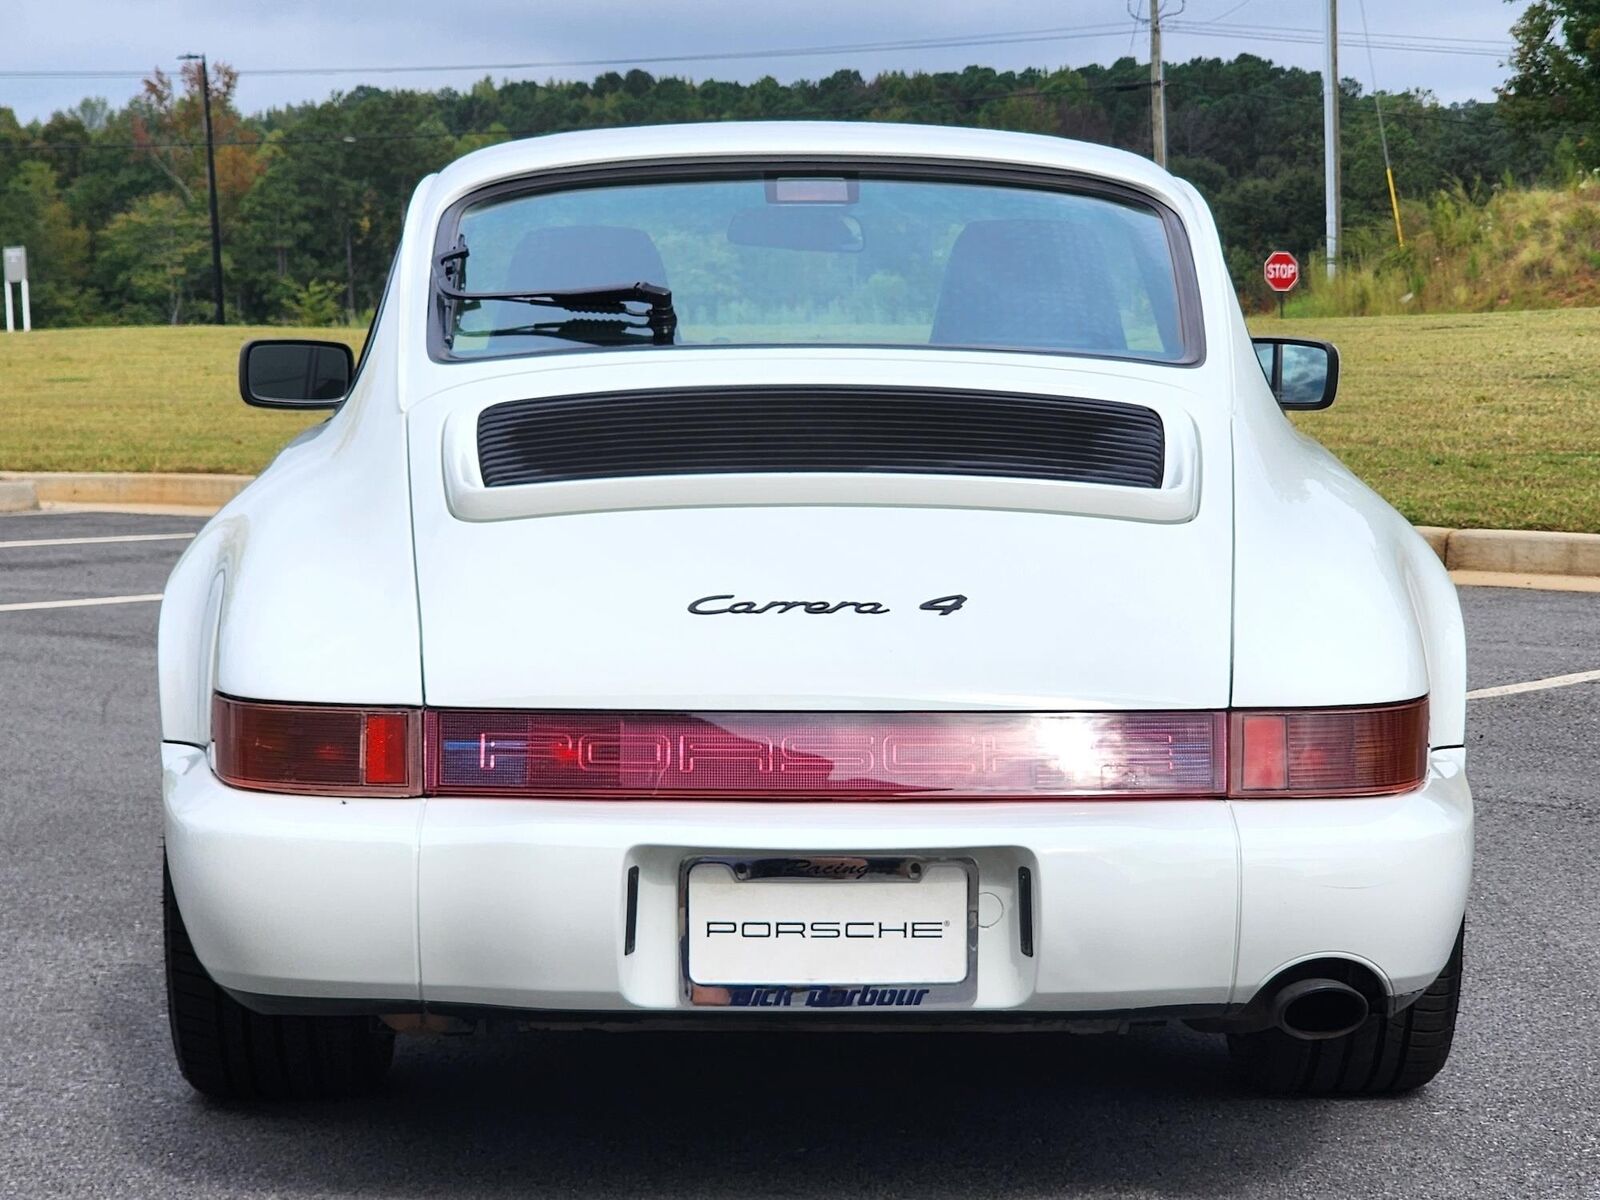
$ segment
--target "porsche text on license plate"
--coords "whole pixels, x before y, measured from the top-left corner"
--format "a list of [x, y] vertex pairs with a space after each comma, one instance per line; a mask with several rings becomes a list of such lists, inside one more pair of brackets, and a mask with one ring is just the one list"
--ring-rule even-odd
[[[685, 967], [692, 994], [711, 988], [804, 988], [888, 985], [947, 989], [968, 980], [972, 970], [975, 889], [972, 864], [966, 860], [820, 856], [778, 859], [703, 859], [689, 863], [684, 877]], [[736, 1003], [712, 994], [700, 1002]]]

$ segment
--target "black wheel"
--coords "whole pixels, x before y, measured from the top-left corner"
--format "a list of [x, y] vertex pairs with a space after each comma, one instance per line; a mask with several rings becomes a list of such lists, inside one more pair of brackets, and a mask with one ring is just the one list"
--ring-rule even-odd
[[1390, 1095], [1408, 1092], [1431, 1081], [1444, 1066], [1451, 1050], [1461, 988], [1464, 934], [1463, 926], [1444, 971], [1415, 1002], [1391, 1018], [1375, 1012], [1354, 1032], [1334, 1039], [1303, 1041], [1276, 1029], [1228, 1036], [1231, 1054], [1249, 1081], [1261, 1089], [1280, 1094], [1325, 1095]]
[[222, 990], [211, 978], [195, 954], [174, 897], [170, 875], [163, 864], [163, 915], [166, 981], [170, 1027], [179, 1070], [193, 1088], [212, 1098], [243, 1100], [313, 1099], [353, 1095], [372, 1089], [385, 1075], [393, 1056], [393, 1034], [373, 1018], [348, 1016], [265, 1016], [249, 1010]]

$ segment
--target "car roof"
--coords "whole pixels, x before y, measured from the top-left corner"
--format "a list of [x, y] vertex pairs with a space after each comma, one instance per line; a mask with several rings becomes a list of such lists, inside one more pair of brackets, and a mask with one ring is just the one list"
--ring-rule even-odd
[[1049, 136], [992, 130], [894, 123], [762, 121], [622, 127], [546, 135], [486, 147], [457, 159], [434, 177], [431, 198], [437, 210], [486, 184], [552, 169], [637, 161], [715, 157], [785, 158], [869, 157], [946, 159], [1067, 170], [1134, 186], [1181, 209], [1188, 209], [1189, 188], [1148, 159], [1110, 147]]

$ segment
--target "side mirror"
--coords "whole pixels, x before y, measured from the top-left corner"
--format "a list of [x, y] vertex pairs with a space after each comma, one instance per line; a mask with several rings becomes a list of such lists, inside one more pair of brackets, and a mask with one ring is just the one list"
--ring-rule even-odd
[[354, 357], [350, 347], [338, 342], [292, 339], [253, 340], [240, 349], [239, 382], [242, 397], [247, 404], [267, 408], [314, 410], [337, 408], [348, 392], [354, 371]]
[[1329, 407], [1336, 397], [1340, 367], [1339, 352], [1331, 343], [1304, 339], [1256, 338], [1253, 342], [1258, 361], [1279, 404], [1285, 410], [1319, 410]]

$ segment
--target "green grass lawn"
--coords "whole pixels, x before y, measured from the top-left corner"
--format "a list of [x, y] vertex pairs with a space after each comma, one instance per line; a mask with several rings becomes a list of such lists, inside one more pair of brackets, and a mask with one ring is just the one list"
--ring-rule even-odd
[[[1570, 309], [1538, 312], [1254, 322], [1256, 331], [1329, 338], [1344, 351], [1344, 371], [1339, 402], [1328, 412], [1298, 415], [1297, 425], [1326, 444], [1414, 522], [1462, 527], [1510, 527], [1600, 531], [1600, 310]], [[246, 408], [237, 397], [236, 368], [238, 346], [252, 336], [338, 336], [358, 344], [361, 332], [194, 327], [46, 331], [0, 337], [0, 469], [255, 472], [299, 429], [320, 418]]]
[[1343, 367], [1339, 398], [1329, 411], [1296, 415], [1296, 425], [1327, 446], [1414, 523], [1456, 527], [1521, 528], [1600, 532], [1600, 309], [1569, 309], [1512, 313], [1253, 321], [1254, 332], [1325, 338], [1340, 346]]
[[296, 336], [339, 338], [359, 347], [364, 330], [294, 330], [281, 328], [182, 326], [73, 329], [0, 336], [0, 470], [160, 471], [257, 473], [294, 434], [325, 416], [248, 408], [239, 397], [237, 378], [239, 348], [249, 338]]

